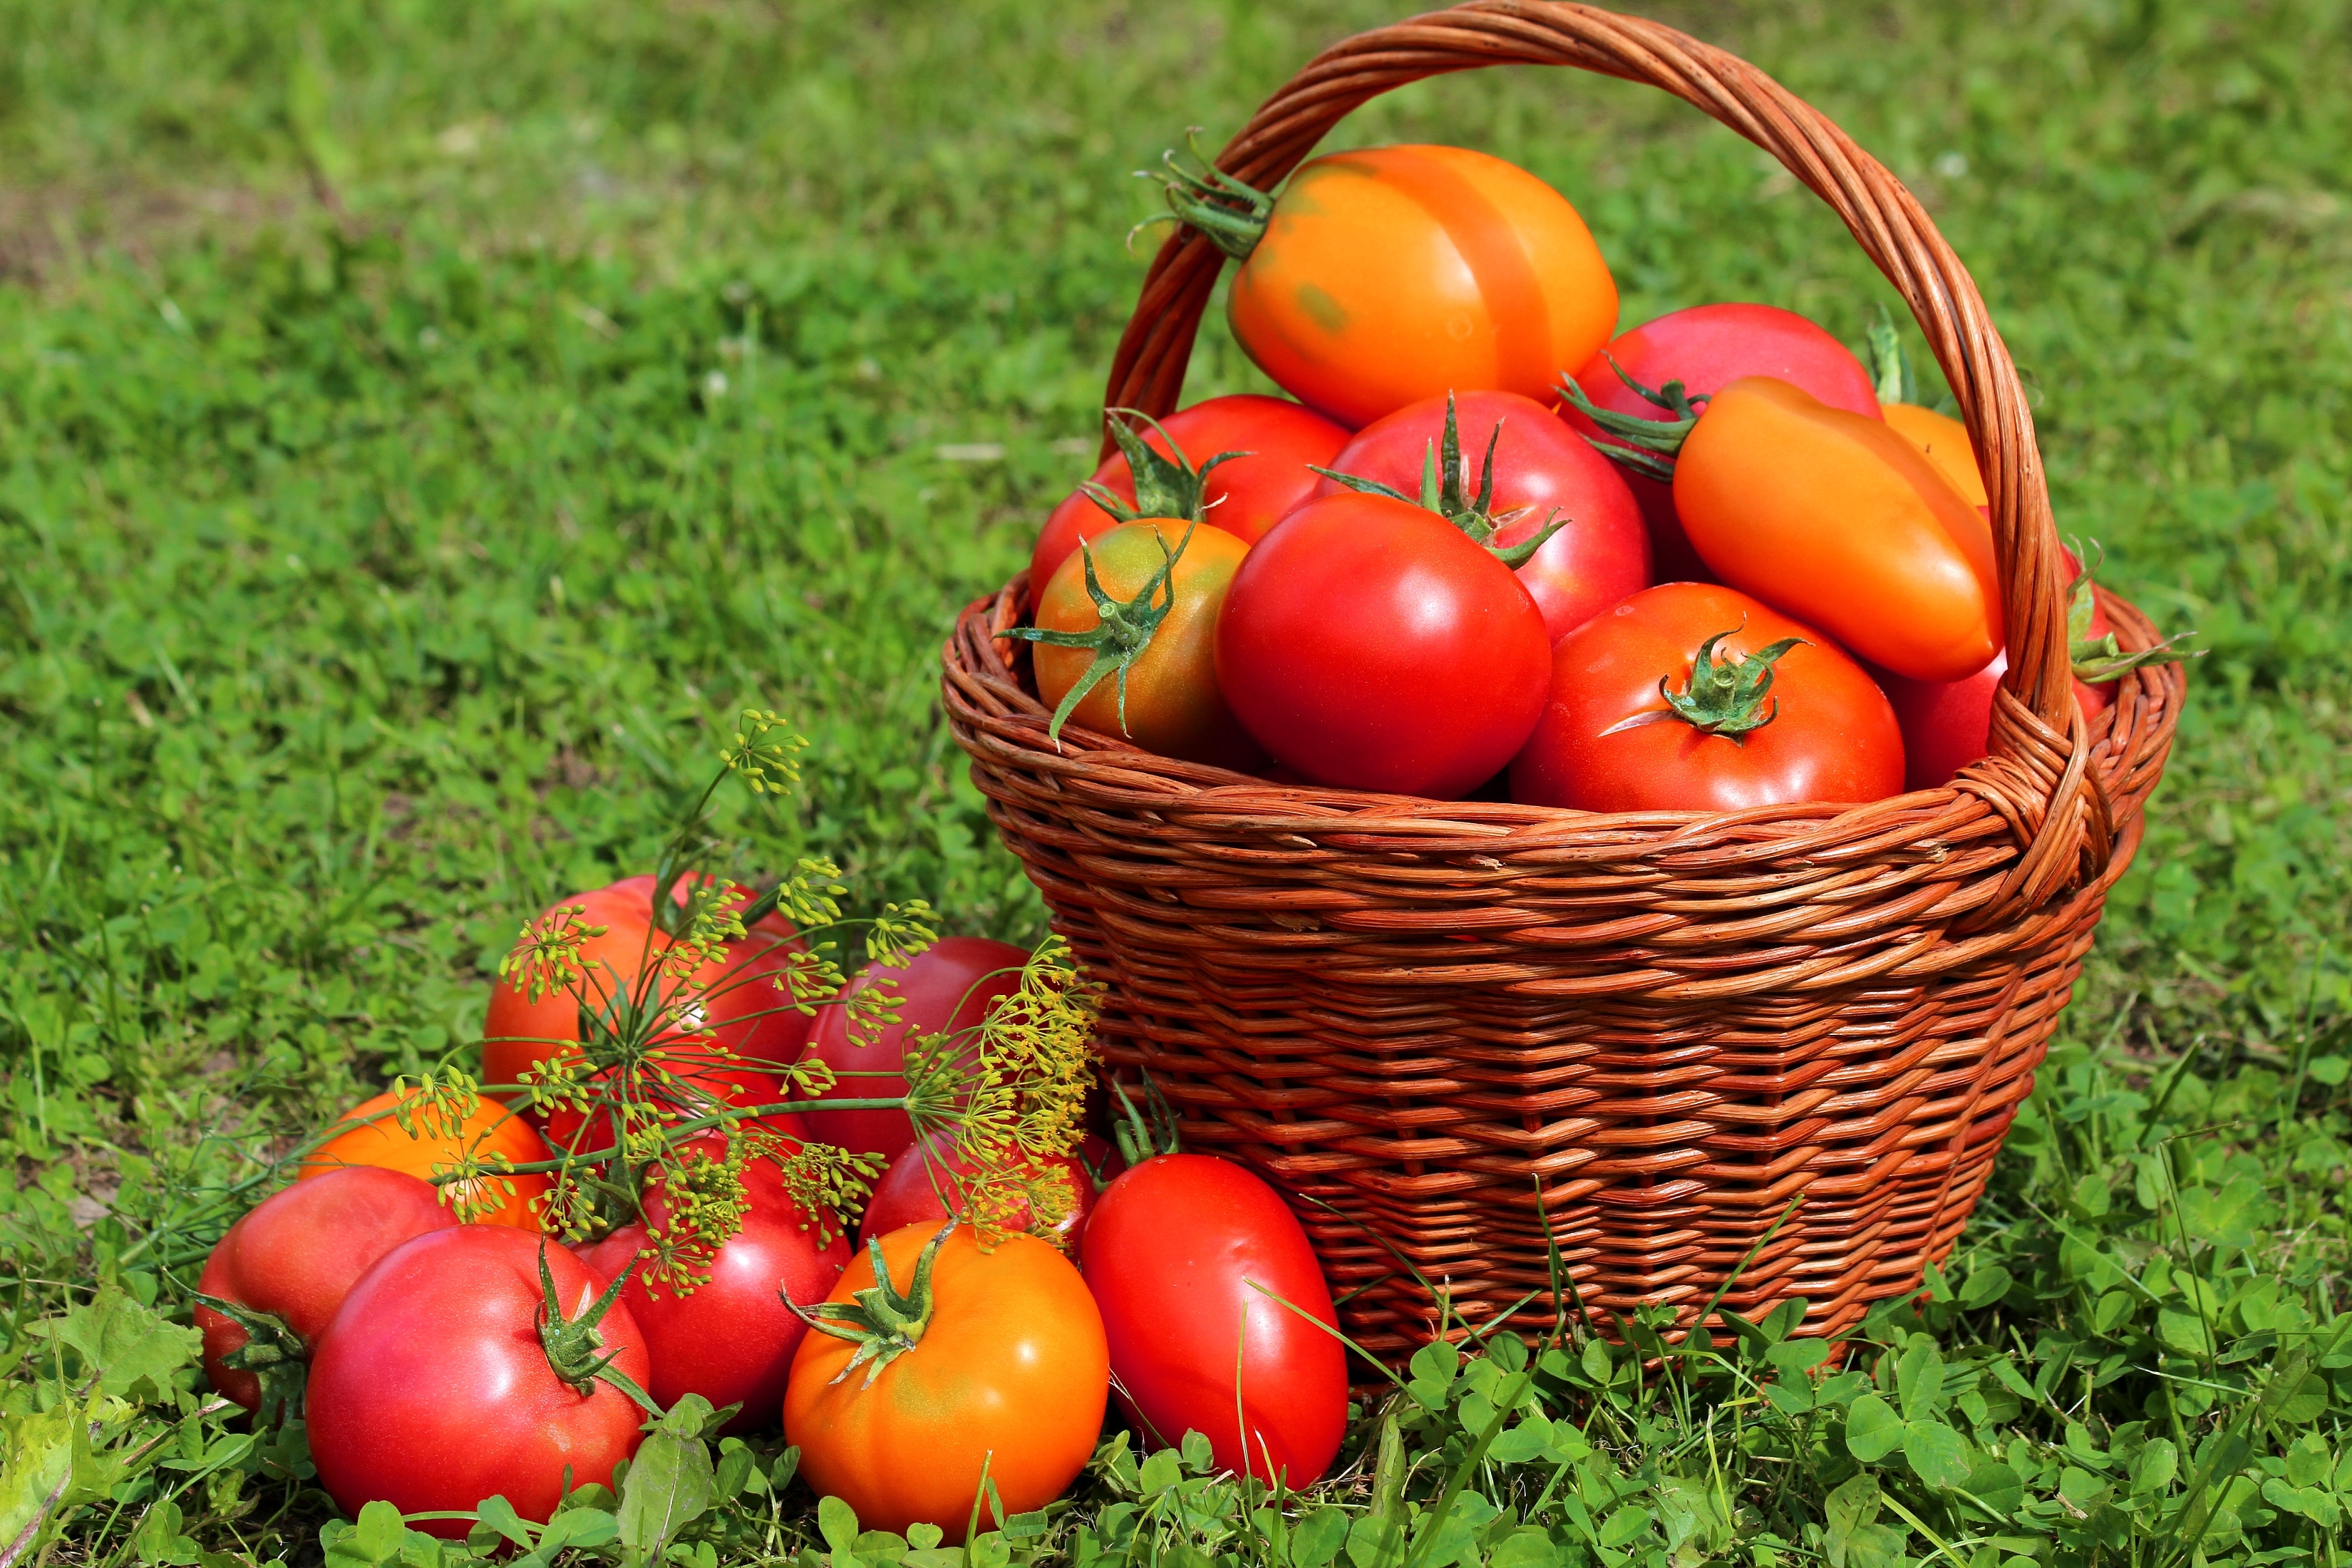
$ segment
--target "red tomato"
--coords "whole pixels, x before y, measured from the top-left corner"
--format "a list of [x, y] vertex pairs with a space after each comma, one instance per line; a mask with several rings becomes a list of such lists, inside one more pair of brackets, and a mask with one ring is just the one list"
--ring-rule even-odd
[[[1523, 515], [1496, 531], [1493, 543], [1510, 547], [1534, 537], [1552, 520], [1566, 524], [1516, 571], [1543, 616], [1547, 636], [1553, 640], [1650, 583], [1650, 545], [1642, 513], [1618, 468], [1562, 425], [1544, 405], [1508, 392], [1469, 392], [1454, 398], [1465, 495], [1480, 492], [1489, 441], [1494, 438], [1494, 487], [1487, 510], [1494, 518], [1516, 511]], [[1366, 427], [1326, 467], [1418, 497], [1428, 453], [1441, 451], [1449, 398], [1440, 397], [1406, 406]], [[1345, 494], [1346, 487], [1326, 477], [1318, 495]]]
[[1337, 1329], [1336, 1312], [1318, 1264], [1299, 1223], [1269, 1186], [1234, 1163], [1175, 1152], [1147, 1159], [1114, 1181], [1098, 1201], [1082, 1240], [1083, 1270], [1102, 1312], [1122, 1407], [1150, 1447], [1171, 1446], [1192, 1429], [1208, 1436], [1219, 1468], [1303, 1489], [1322, 1477], [1341, 1446], [1348, 1402], [1345, 1354], [1339, 1341], [1316, 1323]]
[[[793, 1008], [790, 993], [777, 987], [790, 954], [806, 949], [790, 922], [773, 910], [747, 928], [745, 937], [729, 944], [725, 966], [712, 966], [700, 977], [708, 986], [702, 1008], [704, 1026], [715, 1040], [744, 1062], [788, 1066], [801, 1055], [815, 1020]], [[613, 883], [604, 892], [644, 901], [648, 919], [656, 878], [643, 874]], [[672, 896], [682, 907], [688, 897], [688, 881], [706, 882], [711, 879], [700, 875], [674, 882]], [[756, 900], [751, 890], [739, 888], [727, 906], [740, 911]]]
[[[961, 1180], [973, 1167], [959, 1150], [953, 1130], [944, 1130], [903, 1150], [875, 1186], [859, 1227], [860, 1244], [912, 1225], [926, 1225], [934, 1229], [950, 1217], [960, 1217], [964, 1197]], [[1095, 1173], [1124, 1166], [1115, 1151], [1100, 1138], [1088, 1135], [1079, 1153], [1024, 1163], [1042, 1180], [1057, 1180], [1066, 1189], [1067, 1208], [1064, 1217], [1053, 1226], [1053, 1240], [1066, 1252], [1076, 1247], [1096, 1200]], [[1003, 1229], [1026, 1232], [1033, 1222], [1028, 1204], [1018, 1200], [1000, 1219]]]
[[[1555, 648], [1550, 698], [1538, 725], [1511, 768], [1511, 796], [1515, 801], [1595, 812], [1724, 811], [1807, 801], [1863, 802], [1895, 795], [1902, 789], [1904, 760], [1900, 733], [1887, 700], [1865, 672], [1825, 637], [1740, 593], [1716, 585], [1678, 584], [1647, 589], [1572, 633]], [[1715, 639], [1714, 680], [1694, 676], [1695, 659]], [[1660, 691], [1665, 683], [1711, 731], [1680, 716]], [[1761, 668], [1748, 657], [1791, 637], [1799, 640]]]
[[[306, 1394], [308, 1434], [320, 1481], [348, 1516], [375, 1499], [389, 1500], [406, 1514], [473, 1509], [481, 1499], [502, 1494], [526, 1520], [547, 1521], [568, 1485], [611, 1485], [614, 1465], [636, 1450], [644, 1412], [619, 1390], [598, 1379], [583, 1393], [558, 1374], [541, 1339], [542, 1256], [567, 1321], [581, 1318], [603, 1288], [588, 1267], [566, 1249], [508, 1226], [463, 1226], [420, 1235], [384, 1256], [356, 1282], [316, 1348]], [[650, 1373], [645, 1341], [625, 1305], [614, 1302], [593, 1332], [617, 1371], [643, 1387]], [[453, 1540], [464, 1537], [470, 1520], [418, 1521], [415, 1527]]]
[[[2005, 648], [1985, 668], [1958, 681], [1928, 683], [1879, 671], [1879, 682], [1892, 704], [1903, 733], [1906, 757], [1906, 789], [1916, 791], [1948, 784], [1960, 768], [1989, 754], [1990, 723], [1998, 683], [2008, 667]], [[2073, 690], [2086, 721], [2095, 720], [2114, 700], [2111, 684], [2093, 685], [2076, 678]], [[2087, 634], [2094, 638], [2106, 636], [2112, 627], [2094, 601]]]
[[[1076, 1269], [1052, 1247], [1028, 1236], [1010, 1236], [984, 1251], [969, 1227], [958, 1226], [939, 1243], [928, 1281], [928, 1311], [909, 1347], [851, 1371], [852, 1343], [821, 1331], [807, 1333], [795, 1356], [784, 1404], [784, 1436], [802, 1450], [801, 1471], [814, 1491], [848, 1501], [864, 1527], [904, 1534], [910, 1524], [929, 1521], [954, 1543], [964, 1540], [984, 1471], [1002, 1501], [1003, 1516], [982, 1500], [977, 1510], [983, 1530], [1054, 1500], [1079, 1476], [1097, 1443], [1106, 1407], [1108, 1373], [1102, 1319]], [[874, 1300], [878, 1264], [897, 1291], [923, 1295], [918, 1258], [938, 1237], [928, 1226], [905, 1228], [867, 1247], [835, 1284], [830, 1301]]]
[[1759, 376], [1736, 382], [1717, 392], [1685, 438], [1675, 465], [1675, 502], [1693, 544], [1722, 581], [1826, 632], [1857, 656], [1916, 679], [1955, 679], [1981, 668], [2002, 645], [2002, 603], [1990, 527], [1920, 449], [1885, 423], [1828, 406], [1790, 384]]
[[1218, 629], [1216, 671], [1228, 705], [1257, 741], [1297, 773], [1327, 785], [1440, 798], [1454, 797], [1489, 777], [1515, 753], [1541, 711], [1549, 644], [1540, 610], [1512, 572], [1455, 527], [1413, 504], [1379, 496], [1349, 493], [1312, 500], [1248, 553], [1233, 581]]
[[[314, 1347], [359, 1275], [392, 1248], [419, 1234], [456, 1226], [457, 1218], [439, 1204], [433, 1185], [415, 1175], [370, 1166], [349, 1166], [279, 1190], [239, 1219], [213, 1248], [200, 1278], [198, 1291], [279, 1320], [306, 1350]], [[236, 1321], [200, 1301], [193, 1308], [195, 1325], [204, 1333], [204, 1365], [214, 1390], [252, 1412], [260, 1407], [261, 1384], [255, 1371], [225, 1366], [224, 1358], [246, 1347], [249, 1335]]]
[[[1874, 418], [1882, 415], [1871, 376], [1851, 352], [1815, 322], [1792, 312], [1760, 304], [1718, 303], [1676, 310], [1622, 333], [1604, 351], [1630, 377], [1656, 391], [1679, 381], [1687, 395], [1711, 395], [1738, 379], [1759, 375], [1775, 377], [1802, 388], [1828, 405]], [[1668, 485], [1638, 474], [1628, 474], [1629, 484], [1650, 527], [1657, 581], [1712, 580], [1685, 535]], [[1576, 372], [1576, 381], [1589, 400], [1604, 410], [1660, 421], [1672, 416], [1629, 387], [1598, 353]], [[1580, 434], [1605, 442], [1612, 440], [1578, 410], [1565, 407], [1560, 416]]]
[[[883, 1027], [872, 1044], [861, 1047], [851, 1042], [845, 1005], [823, 1008], [807, 1052], [840, 1074], [835, 1087], [819, 1097], [830, 1100], [892, 1097], [906, 1093], [903, 1066], [908, 1044], [931, 1034], [962, 1035], [978, 1028], [994, 1000], [1016, 993], [1029, 953], [1009, 944], [980, 938], [952, 937], [940, 940], [899, 970], [870, 963], [854, 978], [843, 999], [879, 981], [898, 992], [899, 1024]], [[810, 1111], [801, 1115], [811, 1138], [859, 1153], [877, 1153], [890, 1161], [915, 1141], [914, 1126], [903, 1110]]]
[[[823, 1300], [850, 1259], [850, 1247], [839, 1221], [826, 1215], [823, 1227], [831, 1239], [819, 1243], [819, 1221], [786, 1196], [772, 1162], [747, 1161], [744, 1178], [750, 1207], [737, 1234], [718, 1248], [708, 1267], [709, 1279], [684, 1291], [672, 1281], [647, 1282], [638, 1263], [621, 1296], [646, 1338], [652, 1363], [650, 1394], [666, 1409], [690, 1393], [702, 1394], [716, 1408], [740, 1402], [742, 1408], [722, 1429], [735, 1433], [772, 1427], [777, 1422], [793, 1359], [806, 1327], [783, 1299], [805, 1307]], [[642, 1202], [646, 1224], [625, 1226], [580, 1255], [607, 1282], [631, 1265], [647, 1240], [646, 1225], [665, 1228], [673, 1223], [672, 1205], [659, 1179], [649, 1183]], [[698, 1140], [681, 1149], [719, 1162], [726, 1151], [719, 1140]]]
[[[1228, 316], [1236, 341], [1276, 384], [1344, 424], [1357, 427], [1447, 390], [1500, 389], [1546, 398], [1558, 376], [1586, 362], [1615, 328], [1619, 297], [1607, 266], [1577, 209], [1540, 179], [1498, 158], [1456, 147], [1409, 145], [1333, 153], [1301, 164], [1261, 218], [1244, 219], [1229, 200], [1215, 216], [1181, 192], [1171, 192], [1179, 216], [1204, 219], [1220, 246], [1244, 258], [1228, 285]], [[1237, 218], [1258, 228], [1251, 237], [1234, 226]]]
[[[1307, 466], [1327, 467], [1348, 439], [1348, 429], [1287, 399], [1252, 394], [1215, 396], [1178, 411], [1159, 421], [1166, 435], [1144, 426], [1139, 432], [1148, 447], [1171, 457], [1170, 437], [1196, 468], [1226, 450], [1249, 453], [1211, 468], [1202, 485], [1203, 521], [1252, 544], [1312, 492], [1318, 478]], [[1119, 523], [1081, 489], [1073, 490], [1049, 515], [1032, 556], [1030, 579], [1033, 602], [1082, 538], [1090, 542]], [[1116, 453], [1097, 468], [1092, 480], [1134, 506], [1138, 497], [1127, 456]]]

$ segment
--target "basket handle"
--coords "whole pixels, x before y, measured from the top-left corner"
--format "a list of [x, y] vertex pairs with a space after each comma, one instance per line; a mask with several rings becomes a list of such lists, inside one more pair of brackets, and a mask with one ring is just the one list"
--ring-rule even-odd
[[[1217, 157], [1217, 167], [1262, 190], [1277, 186], [1345, 114], [1380, 94], [1434, 75], [1508, 63], [1567, 66], [1655, 86], [1701, 109], [1771, 154], [1832, 208], [1909, 306], [1958, 399], [1987, 486], [2011, 658], [1992, 719], [1992, 754], [2023, 762], [2043, 784], [2069, 795], [2070, 752], [2088, 749], [2073, 699], [2063, 602], [2066, 581], [2030, 410], [2013, 364], [1969, 275], [1906, 186], [1822, 114], [1747, 62], [1662, 25], [1561, 0], [1470, 0], [1465, 4], [1355, 36], [1322, 51], [1266, 102]], [[1105, 404], [1161, 416], [1176, 407], [1200, 320], [1224, 258], [1198, 230], [1179, 226], [1156, 254], [1113, 361]]]

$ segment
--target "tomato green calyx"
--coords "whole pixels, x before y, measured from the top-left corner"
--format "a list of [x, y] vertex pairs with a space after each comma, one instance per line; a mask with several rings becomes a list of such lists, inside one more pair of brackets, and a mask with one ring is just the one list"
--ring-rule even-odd
[[[1220, 452], [1195, 468], [1173, 437], [1161, 425], [1139, 410], [1122, 407], [1106, 410], [1106, 421], [1112, 437], [1129, 461], [1138, 500], [1132, 506], [1115, 492], [1090, 479], [1078, 487], [1105, 511], [1121, 523], [1163, 518], [1199, 521], [1206, 517], [1205, 479], [1209, 472], [1224, 462], [1252, 455], [1240, 449]], [[1171, 456], [1166, 458], [1151, 447], [1132, 428], [1129, 419], [1139, 421], [1166, 440]], [[1044, 584], [1033, 584], [1033, 593], [1042, 592]]]
[[1603, 410], [1592, 402], [1572, 376], [1562, 375], [1559, 389], [1564, 399], [1614, 440], [1583, 437], [1601, 454], [1651, 479], [1671, 483], [1675, 458], [1702, 414], [1710, 394], [1687, 394], [1682, 381], [1669, 381], [1661, 388], [1651, 388], [1633, 378], [1604, 351], [1601, 356], [1624, 385], [1668, 415], [1664, 420]]
[[1777, 698], [1769, 697], [1778, 660], [1806, 639], [1786, 637], [1744, 657], [1734, 655], [1717, 660], [1717, 645], [1740, 629], [1737, 627], [1709, 636], [1696, 649], [1688, 683], [1679, 691], [1671, 689], [1668, 678], [1661, 678], [1658, 692], [1668, 707], [1636, 713], [1601, 731], [1605, 735], [1676, 719], [1703, 732], [1738, 741], [1745, 735], [1771, 722], [1777, 714]]
[[1875, 318], [1866, 332], [1874, 384], [1874, 394], [1881, 404], [1919, 405], [1920, 386], [1894, 320], [1883, 301], [1876, 306]]
[[1360, 493], [1378, 495], [1419, 506], [1440, 516], [1516, 571], [1568, 523], [1554, 512], [1538, 533], [1516, 545], [1503, 546], [1493, 542], [1495, 535], [1524, 516], [1528, 509], [1517, 509], [1497, 516], [1492, 511], [1495, 459], [1503, 421], [1498, 419], [1491, 431], [1476, 494], [1469, 492], [1467, 467], [1461, 447], [1454, 395], [1448, 393], [1446, 416], [1440, 444], [1426, 447], [1420, 495], [1412, 497], [1379, 481], [1308, 464], [1311, 470]]
[[805, 1309], [784, 1295], [785, 1304], [812, 1329], [855, 1344], [857, 1350], [831, 1382], [839, 1384], [862, 1363], [868, 1368], [863, 1386], [870, 1387], [882, 1370], [898, 1356], [916, 1348], [929, 1326], [935, 1306], [932, 1277], [939, 1251], [958, 1223], [952, 1219], [929, 1240], [917, 1258], [909, 1288], [902, 1294], [891, 1281], [879, 1237], [869, 1238], [868, 1249], [876, 1284], [854, 1292], [849, 1302], [825, 1301]]
[[258, 1429], [277, 1426], [281, 1417], [299, 1416], [308, 1373], [309, 1349], [298, 1333], [280, 1318], [219, 1297], [198, 1293], [194, 1300], [235, 1322], [247, 1336], [247, 1342], [220, 1358], [223, 1366], [255, 1374], [261, 1396], [256, 1416]]
[[2127, 652], [2122, 649], [2113, 631], [2094, 637], [2090, 630], [2095, 608], [2092, 582], [2104, 556], [2098, 542], [2074, 540], [2075, 553], [2084, 564], [2069, 587], [2068, 635], [2070, 661], [2074, 677], [2089, 685], [2105, 684], [2143, 667], [2202, 657], [2205, 649], [2182, 650], [2177, 645], [2197, 633], [2193, 630], [2168, 637], [2147, 648]]
[[1087, 632], [1065, 632], [1033, 626], [1012, 629], [1011, 637], [1051, 646], [1091, 649], [1096, 656], [1060, 702], [1049, 724], [1049, 737], [1057, 742], [1060, 730], [1084, 697], [1108, 676], [1117, 679], [1118, 721], [1122, 733], [1128, 733], [1126, 704], [1128, 670], [1145, 652], [1161, 623], [1174, 607], [1176, 592], [1171, 574], [1199, 523], [1190, 523], [1172, 552], [1162, 537], [1158, 540], [1164, 562], [1128, 601], [1115, 601], [1100, 585], [1088, 543], [1080, 541], [1086, 587], [1097, 608], [1099, 625]]
[[1115, 1128], [1116, 1139], [1121, 1156], [1130, 1167], [1154, 1156], [1182, 1152], [1178, 1121], [1172, 1107], [1147, 1071], [1141, 1075], [1147, 1107], [1139, 1108], [1123, 1083], [1114, 1078], [1109, 1084], [1122, 1109], [1123, 1118]]
[[657, 1418], [665, 1414], [646, 1392], [613, 1364], [620, 1350], [606, 1352], [597, 1327], [619, 1296], [635, 1264], [623, 1268], [604, 1291], [575, 1319], [566, 1319], [547, 1259], [545, 1238], [541, 1239], [539, 1267], [543, 1296], [538, 1324], [539, 1337], [549, 1364], [557, 1378], [584, 1398], [593, 1394], [595, 1382], [605, 1382]]
[[1144, 220], [1130, 231], [1129, 237], [1154, 224], [1171, 221], [1198, 230], [1234, 260], [1247, 260], [1265, 232], [1275, 201], [1273, 196], [1223, 173], [1200, 147], [1197, 126], [1187, 132], [1187, 142], [1200, 173], [1183, 167], [1173, 149], [1163, 153], [1163, 172], [1137, 171], [1138, 177], [1157, 180], [1163, 187], [1171, 213]]

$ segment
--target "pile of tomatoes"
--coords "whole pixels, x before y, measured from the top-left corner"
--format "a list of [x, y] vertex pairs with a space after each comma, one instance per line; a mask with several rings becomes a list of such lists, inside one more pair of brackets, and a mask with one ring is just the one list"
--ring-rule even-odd
[[[1570, 202], [1511, 163], [1454, 147], [1398, 146], [1311, 160], [1272, 198], [1220, 176], [1171, 179], [1175, 211], [1240, 259], [1227, 295], [1233, 333], [1261, 368], [1294, 397], [1217, 396], [1156, 421], [1112, 410], [1118, 452], [1052, 511], [1038, 538], [1028, 576], [1036, 687], [1055, 717], [1165, 755], [1296, 783], [1437, 798], [1484, 797], [1600, 812], [1722, 811], [1795, 802], [1862, 802], [1940, 784], [1983, 753], [2005, 640], [1985, 489], [1962, 426], [1921, 405], [1881, 400], [1874, 374], [1826, 330], [1783, 309], [1740, 303], [1697, 305], [1618, 333], [1618, 291], [1597, 246]], [[2095, 714], [2106, 693], [2085, 684], [2077, 695]]]
[[[672, 1091], [744, 1112], [759, 1142], [685, 1131], [676, 1161], [644, 1172], [622, 1225], [568, 1247], [541, 1231], [556, 1154], [610, 1136], [577, 1116], [483, 1098], [465, 1115], [443, 1100], [385, 1094], [353, 1109], [305, 1160], [298, 1178], [236, 1222], [205, 1264], [196, 1314], [213, 1386], [268, 1421], [300, 1407], [320, 1481], [347, 1512], [386, 1499], [425, 1529], [462, 1536], [477, 1503], [494, 1495], [542, 1521], [578, 1488], [611, 1485], [654, 1418], [692, 1394], [709, 1400], [728, 1432], [782, 1431], [813, 1489], [847, 1500], [870, 1529], [935, 1524], [947, 1538], [1052, 1501], [1072, 1484], [1100, 1440], [1114, 1378], [1124, 1415], [1149, 1447], [1204, 1432], [1222, 1464], [1300, 1487], [1325, 1473], [1341, 1445], [1349, 1394], [1331, 1297], [1303, 1230], [1276, 1193], [1235, 1163], [1186, 1152], [1135, 1116], [1132, 1163], [1094, 1135], [1069, 1156], [1027, 1162], [1056, 1212], [1001, 1214], [985, 1236], [967, 1214], [965, 1157], [948, 1135], [920, 1140], [903, 1109], [793, 1110], [779, 1069], [804, 1055], [836, 1061], [862, 1096], [887, 1098], [913, 1041], [967, 1033], [1018, 987], [1027, 953], [995, 941], [949, 937], [887, 972], [899, 1004], [878, 1037], [852, 1045], [844, 1005], [804, 1016], [763, 984], [751, 1003], [709, 1006], [701, 1026], [730, 1049]], [[484, 1071], [492, 1089], [577, 1047], [580, 999], [499, 984], [490, 1007]], [[634, 878], [557, 905], [595, 911], [591, 963], [623, 985], [669, 945], [653, 918], [653, 878]], [[813, 1212], [779, 1167], [806, 1139], [871, 1155], [883, 1171], [859, 1214]], [[655, 1269], [656, 1242], [687, 1208], [722, 1190], [739, 1205], [725, 1240], [685, 1284]], [[761, 973], [783, 962], [799, 939], [772, 916], [708, 960], [711, 968]], [[523, 1170], [472, 1182], [482, 1221], [461, 1224], [437, 1194], [469, 1149]], [[882, 983], [871, 964], [847, 991]]]

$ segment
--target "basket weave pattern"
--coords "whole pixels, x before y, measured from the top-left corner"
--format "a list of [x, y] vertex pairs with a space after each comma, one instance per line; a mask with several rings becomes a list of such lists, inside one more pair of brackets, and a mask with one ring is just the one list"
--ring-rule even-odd
[[[1877, 1300], [1909, 1290], [1955, 1243], [2089, 947], [2105, 896], [2135, 848], [2184, 693], [2177, 665], [2131, 673], [2095, 725], [2074, 704], [2061, 599], [2065, 579], [2023, 391], [1971, 280], [1908, 192], [1826, 120], [1749, 66], [1668, 28], [1575, 5], [1481, 0], [1338, 44], [1269, 100], [1217, 162], [1261, 189], [1277, 184], [1347, 110], [1384, 90], [1437, 73], [1505, 62], [1568, 65], [1663, 87], [1768, 149], [1830, 205], [1910, 304], [1955, 391], [1988, 480], [2013, 665], [1994, 706], [1992, 754], [1947, 787], [1865, 805], [1613, 816], [1286, 786], [1153, 755], [1073, 727], [1051, 742], [1024, 646], [1000, 635], [1028, 614], [1026, 575], [968, 607], [944, 653], [943, 704], [998, 825], [1092, 975], [1106, 985], [1105, 1054], [1115, 1073], [1147, 1069], [1181, 1113], [1187, 1144], [1249, 1163], [1293, 1198], [1358, 1342], [1393, 1362], [1431, 1336], [1439, 1308], [1398, 1260], [1408, 1258], [1474, 1323], [1520, 1302], [1527, 1327], [1550, 1323], [1546, 1225], [1591, 1312], [1671, 1302], [1693, 1317], [1784, 1214], [1723, 1301], [1743, 1312], [1793, 1295], [1811, 1302], [1803, 1332], [1837, 1333]], [[1159, 253], [1113, 366], [1108, 405], [1171, 410], [1221, 253], [1182, 229]], [[2128, 604], [2100, 595], [2124, 647], [2148, 647], [2155, 631]]]

